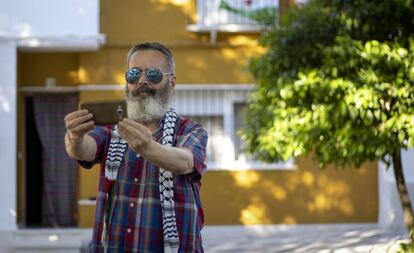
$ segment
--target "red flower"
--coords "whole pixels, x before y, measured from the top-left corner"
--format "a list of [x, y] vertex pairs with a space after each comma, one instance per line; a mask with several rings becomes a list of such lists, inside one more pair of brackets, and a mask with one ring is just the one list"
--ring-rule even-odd
[[245, 0], [245, 5], [251, 5], [252, 4], [252, 0]]

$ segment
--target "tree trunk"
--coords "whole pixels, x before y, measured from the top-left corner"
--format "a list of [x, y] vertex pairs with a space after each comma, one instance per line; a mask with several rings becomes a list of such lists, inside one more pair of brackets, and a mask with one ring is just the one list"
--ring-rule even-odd
[[403, 210], [404, 222], [410, 234], [410, 238], [411, 242], [414, 242], [414, 226], [413, 211], [410, 199], [408, 193], [407, 186], [405, 181], [401, 159], [401, 154], [399, 149], [393, 153], [393, 164], [398, 193], [399, 193], [400, 201], [402, 205]]
[[293, 6], [294, 4], [295, 6], [296, 1], [294, 0], [279, 0], [279, 16], [281, 17], [286, 13], [287, 9]]

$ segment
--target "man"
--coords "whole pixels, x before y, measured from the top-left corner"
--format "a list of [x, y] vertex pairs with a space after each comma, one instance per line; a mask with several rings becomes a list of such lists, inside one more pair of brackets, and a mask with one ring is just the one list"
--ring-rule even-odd
[[168, 107], [176, 82], [174, 58], [169, 50], [159, 43], [145, 43], [136, 45], [129, 51], [127, 63], [125, 97], [127, 104], [128, 117], [119, 122], [116, 126], [95, 126], [92, 115], [85, 110], [81, 110], [70, 113], [65, 117], [67, 132], [65, 136], [66, 150], [71, 157], [77, 159], [83, 167], [89, 168], [98, 161], [101, 165], [93, 237], [90, 247], [90, 252], [203, 252], [201, 234], [204, 218], [199, 195], [201, 177], [206, 169], [205, 160], [207, 133], [201, 125], [183, 117], [176, 116], [175, 112]]

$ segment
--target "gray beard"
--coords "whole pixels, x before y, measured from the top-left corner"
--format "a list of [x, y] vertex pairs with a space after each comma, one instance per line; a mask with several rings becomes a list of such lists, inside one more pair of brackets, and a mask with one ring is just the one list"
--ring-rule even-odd
[[130, 91], [126, 91], [127, 114], [129, 118], [141, 123], [149, 123], [155, 120], [161, 119], [169, 109], [170, 93], [170, 89], [167, 84], [167, 87], [159, 91], [154, 96], [146, 95], [148, 96], [132, 95]]

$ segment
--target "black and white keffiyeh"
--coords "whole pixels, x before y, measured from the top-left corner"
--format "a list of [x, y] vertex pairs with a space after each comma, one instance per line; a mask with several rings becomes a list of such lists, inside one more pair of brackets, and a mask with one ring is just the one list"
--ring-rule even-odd
[[[173, 177], [173, 174], [169, 171], [159, 168], [159, 186], [160, 198], [162, 209], [163, 234], [164, 238], [164, 253], [173, 253], [178, 252], [179, 242], [178, 229], [177, 229], [174, 205]], [[171, 110], [166, 113], [164, 117], [163, 128], [163, 134], [161, 142], [164, 145], [168, 146], [172, 146], [173, 142], [174, 133], [177, 116], [174, 110]]]
[[[174, 253], [178, 252], [179, 244], [179, 238], [174, 207], [173, 174], [169, 171], [159, 167], [159, 185], [160, 199], [162, 210], [162, 219], [164, 243], [164, 253]], [[127, 147], [127, 142], [119, 136], [117, 124], [113, 129], [105, 165], [105, 180], [108, 195], [111, 191], [111, 187], [114, 182], [115, 181]], [[174, 134], [177, 117], [176, 112], [171, 108], [164, 116], [162, 121], [163, 123], [163, 131], [161, 140], [161, 144], [168, 146], [172, 146], [174, 139]], [[103, 231], [103, 235], [104, 237], [108, 231]]]
[[116, 180], [118, 172], [119, 169], [123, 159], [123, 157], [127, 147], [127, 142], [119, 136], [118, 130], [118, 126], [116, 125], [115, 125], [112, 131], [112, 133], [110, 143], [108, 150], [105, 166], [105, 178], [111, 182], [111, 183]]

